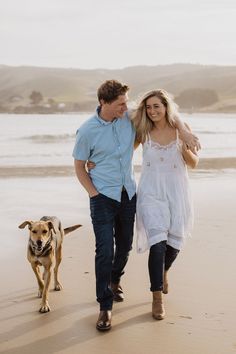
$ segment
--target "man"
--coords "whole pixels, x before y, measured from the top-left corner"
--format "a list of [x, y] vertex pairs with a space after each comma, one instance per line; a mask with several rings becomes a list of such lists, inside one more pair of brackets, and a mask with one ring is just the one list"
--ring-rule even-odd
[[[132, 160], [135, 137], [135, 132], [127, 111], [128, 92], [129, 87], [115, 80], [108, 80], [99, 87], [97, 92], [99, 104], [95, 114], [78, 129], [73, 155], [75, 162], [75, 171], [80, 182], [89, 194], [90, 200], [90, 210], [96, 242], [95, 271], [96, 275], [96, 288], [97, 300], [100, 305], [100, 313], [95, 327], [101, 331], [109, 330], [111, 326], [111, 314], [113, 301], [123, 301], [124, 297], [120, 282], [132, 245], [136, 203], [136, 188], [132, 166]], [[186, 131], [185, 136], [190, 147], [197, 145], [195, 137]], [[86, 160], [92, 160], [95, 164], [95, 168], [91, 169], [89, 174], [86, 170]], [[176, 123], [179, 129], [184, 129], [179, 119]]]

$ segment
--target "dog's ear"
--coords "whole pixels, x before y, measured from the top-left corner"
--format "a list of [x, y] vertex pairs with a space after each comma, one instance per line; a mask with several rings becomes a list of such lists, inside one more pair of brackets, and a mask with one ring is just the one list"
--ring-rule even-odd
[[21, 228], [19, 229], [22, 229], [26, 227], [27, 224], [28, 226], [28, 228], [31, 229], [32, 223], [32, 221], [25, 221], [17, 227]]
[[53, 223], [50, 221], [47, 222], [49, 229], [50, 230], [52, 230], [56, 235], [56, 233]]

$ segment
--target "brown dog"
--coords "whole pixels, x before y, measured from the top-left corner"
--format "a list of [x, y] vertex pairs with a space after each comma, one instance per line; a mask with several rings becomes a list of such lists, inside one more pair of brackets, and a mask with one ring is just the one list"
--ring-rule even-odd
[[[59, 291], [63, 288], [62, 287], [58, 279], [58, 268], [61, 262], [62, 256], [62, 244], [64, 235], [65, 235], [73, 231], [82, 226], [78, 224], [64, 229], [62, 228], [60, 220], [56, 217], [43, 216], [39, 221], [25, 221], [18, 227], [22, 229], [27, 225], [30, 231], [28, 247], [27, 257], [37, 278], [39, 289], [38, 296], [43, 298], [39, 312], [43, 313], [51, 311], [48, 301], [48, 292], [53, 264], [55, 263], [54, 272], [54, 290]], [[41, 277], [39, 265], [44, 267], [43, 278]]]

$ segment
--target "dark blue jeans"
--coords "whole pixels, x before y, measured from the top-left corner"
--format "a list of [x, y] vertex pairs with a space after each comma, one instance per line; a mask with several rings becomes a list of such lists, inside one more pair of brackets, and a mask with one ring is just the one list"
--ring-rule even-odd
[[162, 291], [163, 289], [163, 275], [165, 269], [165, 271], [169, 270], [169, 269], [176, 258], [179, 252], [180, 251], [166, 244], [166, 241], [162, 241], [152, 246], [151, 246], [149, 254], [148, 264], [151, 286], [150, 290], [153, 292], [154, 291]]
[[120, 278], [124, 273], [125, 266], [128, 260], [129, 252], [132, 247], [134, 222], [136, 207], [136, 194], [130, 201], [126, 191], [122, 191], [121, 202], [112, 199], [102, 194], [98, 194], [97, 196], [90, 198], [90, 210], [96, 242], [95, 269], [96, 279], [96, 290], [97, 300], [100, 304], [100, 310], [111, 310], [113, 302], [113, 294], [110, 285], [111, 282], [117, 284], [120, 282]]

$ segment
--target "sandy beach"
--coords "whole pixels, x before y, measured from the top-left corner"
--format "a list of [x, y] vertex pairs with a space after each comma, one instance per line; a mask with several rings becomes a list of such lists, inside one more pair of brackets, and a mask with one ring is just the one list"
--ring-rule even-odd
[[[74, 167], [67, 165], [55, 165], [51, 166], [8, 166], [0, 167], [0, 178], [11, 178], [18, 177], [22, 178], [27, 177], [55, 177], [74, 176]], [[198, 171], [218, 170], [229, 169], [236, 169], [236, 157], [221, 158], [217, 157], [218, 158], [201, 158], [198, 165], [196, 169]], [[133, 166], [136, 173], [141, 172], [141, 165], [136, 165]], [[195, 169], [193, 172], [195, 173]], [[192, 171], [189, 172], [192, 173]]]
[[[58, 353], [121, 354], [125, 353], [134, 354], [153, 353], [176, 354], [227, 354], [236, 353], [235, 321], [236, 315], [235, 250], [236, 171], [212, 169], [204, 173], [196, 172], [190, 175], [195, 208], [195, 226], [193, 234], [189, 239], [170, 273], [170, 292], [165, 297], [166, 318], [162, 321], [155, 321], [151, 316], [151, 296], [147, 268], [147, 253], [140, 255], [136, 253], [135, 242], [122, 283], [125, 293], [125, 302], [114, 304], [112, 330], [107, 333], [96, 332], [95, 325], [98, 313], [98, 305], [95, 299], [94, 253], [94, 238], [90, 221], [87, 196], [71, 172], [59, 175], [51, 173], [34, 174], [30, 173], [1, 173], [0, 184], [1, 195], [0, 216], [2, 229], [0, 255], [1, 262], [0, 271], [1, 282], [0, 293], [0, 352], [6, 354], [47, 354]], [[52, 311], [44, 315], [38, 312], [40, 301], [37, 297], [37, 287], [35, 278], [26, 257], [28, 231], [17, 228], [20, 223], [27, 219], [37, 220], [44, 215], [57, 215], [66, 227], [80, 222], [84, 226], [66, 237], [64, 243], [64, 255], [60, 270], [60, 276], [64, 289], [60, 292], [50, 291], [49, 300]]]

